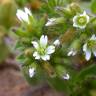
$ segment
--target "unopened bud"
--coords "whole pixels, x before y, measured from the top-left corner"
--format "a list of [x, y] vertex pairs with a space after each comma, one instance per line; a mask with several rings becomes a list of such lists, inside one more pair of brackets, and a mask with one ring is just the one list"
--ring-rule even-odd
[[28, 56], [32, 55], [32, 49], [30, 48], [25, 50], [25, 55]]
[[73, 14], [80, 13], [81, 13], [81, 9], [79, 5], [76, 3], [71, 3], [69, 6], [69, 7]]

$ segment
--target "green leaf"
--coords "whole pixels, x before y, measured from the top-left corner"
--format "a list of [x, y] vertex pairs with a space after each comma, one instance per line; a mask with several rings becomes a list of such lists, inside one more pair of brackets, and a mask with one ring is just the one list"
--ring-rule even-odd
[[[32, 63], [28, 66], [24, 66], [22, 67], [22, 71], [25, 77], [29, 84], [33, 86], [33, 85], [37, 86], [35, 85], [44, 84], [42, 83], [46, 82], [44, 75], [44, 73], [40, 67], [38, 66], [37, 66], [35, 75], [31, 78], [30, 79], [29, 72], [29, 68], [31, 68], [33, 66]], [[38, 67], [39, 67], [39, 68], [38, 69]]]
[[81, 81], [87, 78], [88, 77], [92, 76], [96, 76], [96, 64], [93, 64], [89, 66], [90, 67], [85, 68], [81, 71], [80, 72], [78, 75], [79, 76], [76, 76], [75, 80], [77, 81]]
[[17, 61], [21, 64], [24, 64], [25, 63], [27, 59], [22, 52], [21, 54], [16, 57]]
[[96, 14], [96, 0], [92, 0], [91, 3], [91, 11]]
[[19, 36], [26, 37], [28, 36], [28, 32], [24, 31], [23, 30], [19, 28], [19, 29], [16, 30], [15, 34]]
[[55, 89], [59, 91], [64, 92], [64, 91], [69, 93], [70, 89], [69, 91], [68, 81], [61, 79], [57, 77], [55, 78], [49, 78], [48, 80], [48, 84], [54, 88]]

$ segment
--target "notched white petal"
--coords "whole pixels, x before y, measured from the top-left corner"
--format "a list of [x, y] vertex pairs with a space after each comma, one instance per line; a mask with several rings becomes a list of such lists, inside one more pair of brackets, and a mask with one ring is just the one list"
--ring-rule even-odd
[[86, 57], [85, 55], [85, 57], [87, 61], [90, 60], [91, 56], [91, 50], [86, 49], [88, 50], [85, 52]]
[[23, 16], [26, 15], [22, 10], [18, 9], [16, 14], [17, 18], [21, 21], [23, 20]]
[[51, 54], [55, 52], [55, 46], [49, 46], [46, 50], [47, 54]]
[[78, 15], [77, 17], [77, 15], [73, 17], [73, 22], [76, 22], [77, 20]]
[[38, 52], [34, 52], [33, 55], [34, 57], [38, 56]]
[[83, 17], [85, 15], [86, 16], [87, 15], [85, 10], [83, 13]]
[[67, 55], [70, 56], [72, 55], [72, 51], [69, 51]]
[[42, 35], [40, 39], [40, 43], [41, 47], [46, 47], [48, 40], [47, 36]]
[[52, 19], [48, 19], [48, 21], [45, 25], [45, 26], [49, 26], [54, 25], [54, 24], [56, 20], [56, 18], [50, 18]]
[[77, 27], [79, 26], [75, 23], [73, 23], [73, 27]]
[[23, 11], [19, 9], [17, 11], [16, 15], [20, 21], [24, 21], [28, 23], [29, 24], [30, 23], [29, 19], [29, 15], [32, 16], [32, 15], [29, 9], [28, 8], [24, 8], [24, 11]]
[[78, 53], [77, 52], [76, 50], [73, 50], [69, 51], [67, 55], [70, 56], [74, 56]]
[[33, 44], [34, 48], [38, 49], [39, 48], [39, 44], [35, 41], [30, 42]]
[[45, 61], [50, 60], [50, 55], [45, 55], [43, 56], [40, 57]]
[[25, 13], [31, 16], [32, 16], [31, 11], [27, 8], [25, 6], [24, 10], [25, 8]]
[[70, 78], [69, 74], [65, 74], [63, 77], [63, 79], [67, 80], [71, 79]]
[[94, 33], [90, 39], [91, 40], [96, 40], [96, 37]]
[[60, 45], [60, 41], [58, 39], [56, 40], [55, 40], [53, 44], [56, 46], [59, 46]]
[[83, 45], [83, 51], [86, 52], [87, 50], [87, 43]]
[[40, 59], [40, 54], [39, 56], [38, 52], [34, 52], [33, 54], [33, 58], [34, 56], [36, 60], [37, 58], [37, 60]]
[[35, 59], [39, 60], [40, 59], [40, 55], [38, 54], [35, 58]]

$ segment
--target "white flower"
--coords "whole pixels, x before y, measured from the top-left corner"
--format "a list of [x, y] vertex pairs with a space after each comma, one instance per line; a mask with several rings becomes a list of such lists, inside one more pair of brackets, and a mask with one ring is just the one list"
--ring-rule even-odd
[[67, 80], [71, 79], [70, 78], [69, 74], [65, 74], [63, 77], [63, 79]]
[[56, 18], [50, 18], [52, 19], [48, 19], [48, 22], [44, 25], [46, 26], [50, 26], [55, 24]]
[[29, 71], [29, 76], [32, 78], [35, 74], [35, 68], [30, 68]]
[[29, 16], [32, 16], [31, 12], [28, 8], [24, 8], [24, 11], [23, 11], [19, 9], [18, 9], [16, 14], [19, 20], [22, 21], [27, 22], [29, 24], [30, 23]]
[[33, 45], [36, 50], [33, 54], [33, 55], [35, 58], [36, 59], [41, 59], [45, 61], [50, 60], [50, 55], [55, 52], [55, 46], [53, 45], [48, 46], [48, 40], [47, 36], [42, 35], [39, 42], [33, 41], [32, 42]]
[[67, 56], [68, 55], [69, 56], [73, 56], [77, 54], [77, 51], [72, 49], [68, 52]]
[[84, 10], [83, 14], [79, 14], [73, 17], [73, 26], [81, 29], [84, 29], [89, 22], [89, 16], [87, 15], [85, 11]]
[[60, 41], [58, 39], [56, 40], [55, 40], [53, 44], [56, 46], [59, 46], [60, 45]]
[[84, 43], [83, 50], [85, 54], [85, 57], [87, 61], [90, 60], [92, 52], [93, 54], [96, 58], [96, 36], [94, 35], [92, 35], [92, 36], [88, 41], [85, 45]]

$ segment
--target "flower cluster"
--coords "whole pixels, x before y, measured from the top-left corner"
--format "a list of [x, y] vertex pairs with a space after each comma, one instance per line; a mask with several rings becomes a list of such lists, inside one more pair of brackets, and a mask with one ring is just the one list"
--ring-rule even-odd
[[[33, 46], [33, 50], [35, 50], [31, 52], [33, 52], [33, 56], [36, 60], [49, 61], [51, 57], [51, 56], [56, 50], [57, 46], [61, 45], [60, 44], [60, 42], [57, 38], [57, 40], [52, 43], [54, 44], [49, 45], [48, 39], [47, 35], [43, 35], [41, 36], [39, 41], [33, 41], [31, 42]], [[82, 29], [86, 28], [87, 24], [89, 23], [90, 19], [89, 15], [84, 11], [81, 15], [81, 13], [79, 13], [73, 17], [73, 27], [79, 28]], [[83, 48], [83, 52], [84, 50], [86, 60], [90, 60], [92, 52], [96, 58], [96, 38], [94, 34], [84, 45]], [[31, 23], [30, 18], [31, 16], [32, 18], [32, 14], [31, 12], [28, 8], [24, 8], [24, 11], [23, 11], [19, 9], [18, 9], [16, 14], [18, 18], [21, 22], [27, 22], [25, 23], [29, 24]], [[49, 21], [44, 25], [45, 27], [52, 26], [56, 24], [61, 23], [64, 18], [52, 18], [47, 20]], [[76, 44], [78, 43], [74, 44], [76, 48], [74, 48], [72, 47], [70, 51], [69, 51], [67, 55], [69, 56], [73, 56], [77, 54], [77, 52], [78, 46]], [[29, 76], [32, 77], [34, 76], [35, 72], [36, 69], [34, 68], [29, 68]], [[69, 80], [68, 79], [70, 78], [69, 74], [65, 74], [64, 76], [63, 74], [63, 79]]]

